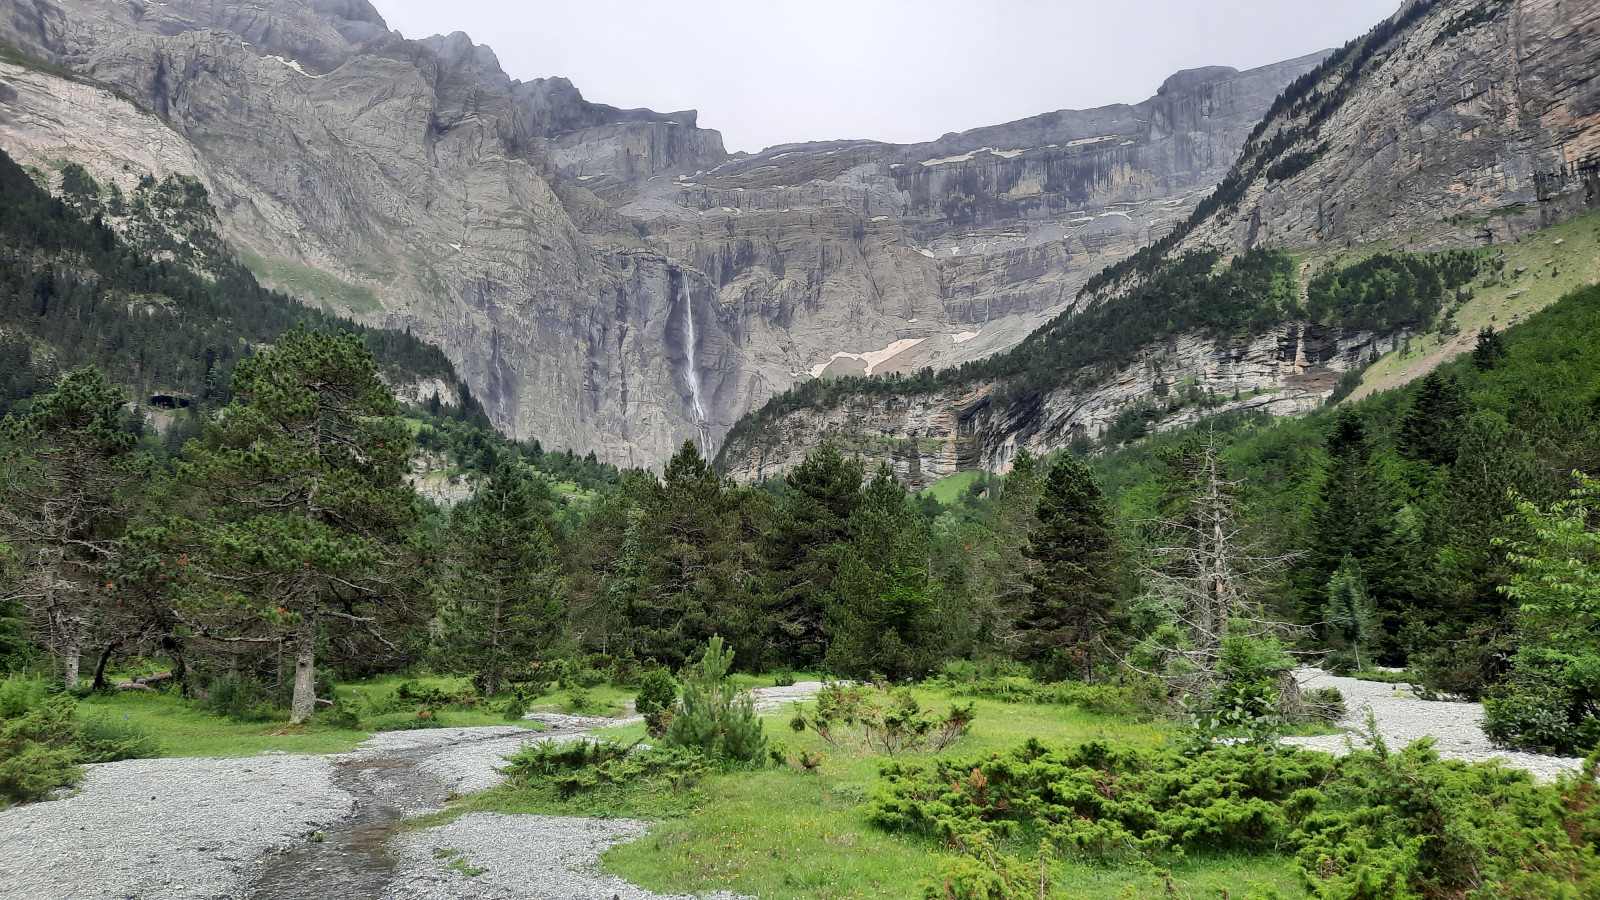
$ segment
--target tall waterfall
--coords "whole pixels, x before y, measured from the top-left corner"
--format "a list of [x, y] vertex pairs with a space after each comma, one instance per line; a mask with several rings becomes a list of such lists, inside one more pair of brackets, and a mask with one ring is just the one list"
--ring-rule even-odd
[[703, 396], [703, 388], [697, 361], [697, 343], [696, 328], [693, 310], [692, 291], [684, 284], [681, 289], [684, 300], [685, 318], [685, 335], [687, 374], [697, 429], [700, 435], [700, 445], [703, 452], [708, 451], [709, 440]]

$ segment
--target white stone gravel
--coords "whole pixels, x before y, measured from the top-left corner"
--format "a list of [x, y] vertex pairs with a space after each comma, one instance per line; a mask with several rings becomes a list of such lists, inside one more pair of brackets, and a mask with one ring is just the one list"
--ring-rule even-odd
[[64, 799], [22, 806], [0, 812], [0, 896], [9, 900], [209, 900], [241, 896], [261, 858], [304, 843], [311, 832], [333, 826], [353, 812], [351, 796], [333, 786], [330, 757], [273, 754], [231, 759], [169, 759], [135, 760], [90, 766], [78, 792]]
[[805, 681], [786, 687], [770, 687], [753, 689], [749, 692], [758, 711], [774, 711], [794, 702], [802, 702], [810, 699], [824, 688], [824, 683], [819, 681]]
[[[578, 739], [583, 730], [636, 723], [640, 717], [607, 718], [536, 712], [528, 717], [546, 725], [543, 733], [515, 726], [430, 729], [378, 733], [351, 753], [332, 756], [265, 754], [246, 758], [137, 760], [89, 767], [77, 791], [67, 798], [0, 811], [0, 898], [7, 900], [229, 900], [243, 897], [265, 857], [303, 845], [312, 831], [332, 830], [354, 813], [354, 798], [334, 784], [335, 766], [347, 766], [386, 801], [410, 816], [434, 809], [429, 796], [408, 794], [384, 780], [381, 763], [406, 757], [439, 782], [443, 793], [470, 794], [498, 785], [506, 758], [531, 742]], [[593, 874], [593, 861], [605, 848], [645, 833], [643, 822], [496, 816], [491, 829], [480, 816], [467, 816], [452, 825], [397, 839], [408, 874], [397, 879], [397, 891], [406, 890], [413, 874], [419, 886], [444, 893], [396, 893], [396, 897], [644, 898], [652, 896], [617, 879]], [[476, 880], [443, 871], [431, 854], [440, 833], [470, 835], [459, 841], [494, 871], [512, 873], [504, 883], [487, 873]], [[759, 709], [770, 710], [812, 696], [823, 684], [810, 681], [787, 688], [753, 690]], [[550, 865], [575, 874], [539, 881]], [[479, 835], [486, 828], [502, 837]]]
[[[399, 860], [394, 881], [382, 896], [384, 900], [669, 900], [621, 879], [598, 871], [599, 856], [611, 847], [643, 837], [649, 826], [637, 821], [475, 813], [464, 815], [447, 825], [401, 836], [390, 842]], [[457, 859], [483, 873], [471, 876], [447, 867]], [[718, 892], [706, 896], [728, 900], [736, 895]], [[453, 850], [459, 853], [443, 859], [436, 854]]]
[[[428, 753], [427, 758], [418, 764], [419, 770], [434, 776], [447, 792], [458, 794], [476, 793], [494, 787], [503, 779], [498, 770], [505, 765], [505, 757], [517, 753], [527, 745], [553, 739], [544, 733], [516, 726], [482, 726], [377, 733], [346, 758], [365, 760], [379, 760], [403, 753]], [[429, 808], [411, 808], [411, 804], [400, 804], [408, 816], [426, 812]], [[569, 739], [577, 735], [566, 735], [554, 739]]]
[[1406, 684], [1392, 684], [1335, 676], [1317, 669], [1301, 669], [1295, 673], [1303, 689], [1335, 687], [1344, 695], [1348, 713], [1336, 724], [1349, 730], [1347, 734], [1288, 738], [1286, 743], [1337, 754], [1345, 753], [1350, 744], [1365, 748], [1368, 710], [1374, 715], [1379, 734], [1393, 751], [1424, 737], [1435, 737], [1435, 748], [1443, 758], [1473, 762], [1495, 760], [1529, 771], [1542, 780], [1553, 780], [1562, 773], [1579, 771], [1582, 760], [1506, 750], [1494, 746], [1482, 730], [1483, 710], [1481, 703], [1422, 700]]
[[535, 712], [524, 715], [525, 719], [541, 723], [551, 730], [592, 729], [622, 727], [643, 722], [643, 716], [609, 717], [591, 716], [549, 712]]

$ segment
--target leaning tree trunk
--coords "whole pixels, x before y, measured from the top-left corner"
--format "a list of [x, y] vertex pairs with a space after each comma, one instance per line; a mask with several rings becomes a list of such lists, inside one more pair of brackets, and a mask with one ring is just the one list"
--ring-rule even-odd
[[315, 686], [315, 654], [317, 639], [316, 607], [315, 602], [308, 604], [296, 633], [295, 640], [296, 658], [293, 695], [291, 707], [291, 724], [300, 724], [312, 718], [316, 705]]
[[92, 690], [97, 691], [105, 690], [108, 685], [104, 675], [109, 659], [121, 642], [121, 640], [111, 642], [105, 646], [100, 654], [95, 670], [92, 683]]

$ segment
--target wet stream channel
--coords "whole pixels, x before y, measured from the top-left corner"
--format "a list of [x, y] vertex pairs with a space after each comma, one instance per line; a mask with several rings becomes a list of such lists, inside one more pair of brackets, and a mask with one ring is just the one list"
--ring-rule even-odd
[[[450, 797], [450, 790], [423, 765], [430, 757], [460, 749], [463, 744], [506, 741], [503, 733], [474, 740], [470, 738], [443, 745], [381, 751], [360, 751], [335, 761], [334, 783], [355, 798], [353, 815], [305, 845], [267, 860], [248, 893], [249, 900], [380, 900], [394, 876], [396, 863], [386, 844], [400, 830], [405, 819], [443, 808]], [[575, 729], [541, 732], [534, 740], [541, 741], [570, 737], [582, 732]]]

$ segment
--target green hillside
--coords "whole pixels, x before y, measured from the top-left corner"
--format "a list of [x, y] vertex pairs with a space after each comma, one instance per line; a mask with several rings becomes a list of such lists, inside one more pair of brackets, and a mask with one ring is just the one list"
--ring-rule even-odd
[[[202, 187], [191, 181], [148, 182], [136, 196], [108, 201], [182, 215], [191, 232], [181, 246], [165, 232], [135, 228], [126, 238], [103, 223], [97, 199], [103, 192], [79, 167], [65, 167], [62, 199], [52, 197], [6, 154], [0, 152], [0, 355], [0, 411], [8, 410], [71, 368], [93, 364], [137, 398], [164, 397], [164, 404], [197, 410], [227, 403], [232, 367], [256, 348], [295, 326], [362, 333], [387, 377], [398, 383], [427, 379], [457, 382], [453, 366], [439, 349], [401, 332], [365, 328], [352, 321], [308, 308], [285, 294], [264, 289], [209, 228], [210, 206]], [[464, 394], [466, 417], [487, 425], [477, 404]], [[196, 259], [195, 248], [211, 248], [211, 255]]]

